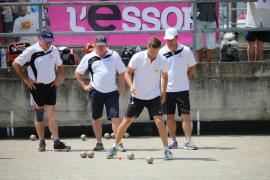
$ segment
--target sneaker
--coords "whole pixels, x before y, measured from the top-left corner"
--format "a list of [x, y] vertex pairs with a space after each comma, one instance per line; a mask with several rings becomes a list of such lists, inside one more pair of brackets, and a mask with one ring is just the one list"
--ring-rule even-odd
[[96, 151], [100, 151], [104, 150], [104, 148], [103, 143], [99, 142], [96, 144], [96, 148], [95, 146], [93, 150]]
[[175, 140], [173, 140], [169, 143], [168, 148], [171, 149], [177, 149], [178, 147], [178, 142]]
[[117, 150], [121, 152], [126, 152], [125, 147], [124, 149], [123, 143], [119, 143], [117, 147]]
[[185, 142], [184, 147], [185, 149], [192, 150], [197, 150], [198, 149], [196, 145], [190, 140], [189, 140]]
[[117, 153], [117, 148], [116, 147], [112, 147], [107, 151], [106, 158], [108, 159], [112, 159], [114, 155], [115, 157]]
[[165, 160], [173, 160], [173, 156], [172, 152], [168, 149], [167, 148], [164, 152], [164, 153], [165, 158], [164, 156]]
[[54, 151], [59, 152], [66, 152], [71, 150], [71, 147], [70, 146], [66, 146], [63, 142], [59, 141], [58, 143], [54, 143]]
[[46, 151], [46, 145], [45, 140], [40, 140], [38, 150], [39, 152], [43, 152]]

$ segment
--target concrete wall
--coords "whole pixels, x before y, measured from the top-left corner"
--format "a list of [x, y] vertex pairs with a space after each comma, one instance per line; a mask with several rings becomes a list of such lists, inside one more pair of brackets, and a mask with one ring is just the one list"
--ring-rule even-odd
[[[199, 110], [201, 121], [211, 121], [258, 120], [270, 120], [270, 62], [258, 62], [252, 63], [243, 62], [239, 63], [224, 63], [198, 64], [196, 76], [191, 81], [191, 96], [192, 118], [196, 119], [197, 110]], [[0, 69], [0, 127], [5, 127], [10, 125], [10, 111], [14, 111], [14, 127], [24, 127], [33, 126], [33, 114], [29, 102], [29, 93], [23, 82], [19, 80], [12, 70], [8, 69]], [[58, 88], [57, 111], [57, 116], [60, 126], [76, 126], [89, 125], [90, 114], [88, 96], [78, 85], [73, 75], [75, 67], [70, 66], [65, 68], [65, 78], [64, 83]], [[124, 96], [120, 98], [121, 104], [121, 116], [123, 116], [127, 102], [128, 90]], [[148, 114], [145, 110], [137, 121], [139, 122], [148, 121]], [[107, 122], [104, 117], [104, 123], [109, 123]]]

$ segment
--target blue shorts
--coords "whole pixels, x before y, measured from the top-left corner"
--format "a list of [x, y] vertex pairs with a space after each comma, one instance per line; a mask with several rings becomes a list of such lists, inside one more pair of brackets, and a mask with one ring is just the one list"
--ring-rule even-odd
[[[199, 50], [203, 48], [206, 46], [207, 49], [215, 49], [216, 47], [216, 33], [214, 32], [198, 32], [197, 35], [196, 40], [197, 44], [196, 45], [196, 49]], [[216, 27], [216, 22], [210, 22], [197, 20], [197, 28], [198, 30], [209, 29], [215, 29]], [[205, 46], [204, 45], [204, 35], [205, 37]]]
[[111, 120], [111, 118], [119, 118], [119, 95], [118, 91], [115, 91], [107, 93], [103, 93], [94, 89], [89, 92], [90, 103], [91, 105], [92, 119], [97, 119], [101, 118], [103, 113], [103, 108], [105, 104], [107, 116], [108, 120]]
[[248, 31], [250, 32], [246, 32], [245, 35], [245, 40], [248, 41], [254, 42], [254, 41], [258, 40], [264, 42], [270, 42], [270, 31]]

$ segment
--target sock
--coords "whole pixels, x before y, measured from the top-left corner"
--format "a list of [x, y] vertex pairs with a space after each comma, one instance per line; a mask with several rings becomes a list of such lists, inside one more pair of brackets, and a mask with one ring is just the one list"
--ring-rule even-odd
[[164, 150], [169, 150], [168, 146], [164, 146]]
[[112, 147], [116, 147], [117, 146], [115, 142]]
[[97, 140], [97, 143], [101, 143], [102, 145], [102, 140]]

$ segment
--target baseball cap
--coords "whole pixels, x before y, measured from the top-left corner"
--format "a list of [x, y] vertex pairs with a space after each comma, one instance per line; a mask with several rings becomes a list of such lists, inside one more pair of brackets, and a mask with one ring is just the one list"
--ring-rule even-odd
[[53, 33], [48, 31], [42, 31], [40, 34], [41, 38], [46, 42], [49, 43], [54, 41]]
[[95, 45], [97, 46], [106, 45], [107, 44], [107, 40], [105, 36], [101, 35], [100, 35], [96, 36], [96, 37], [94, 41]]
[[176, 35], [177, 37], [178, 33], [176, 29], [174, 28], [168, 28], [165, 32], [165, 34], [164, 39], [167, 40], [172, 40]]

